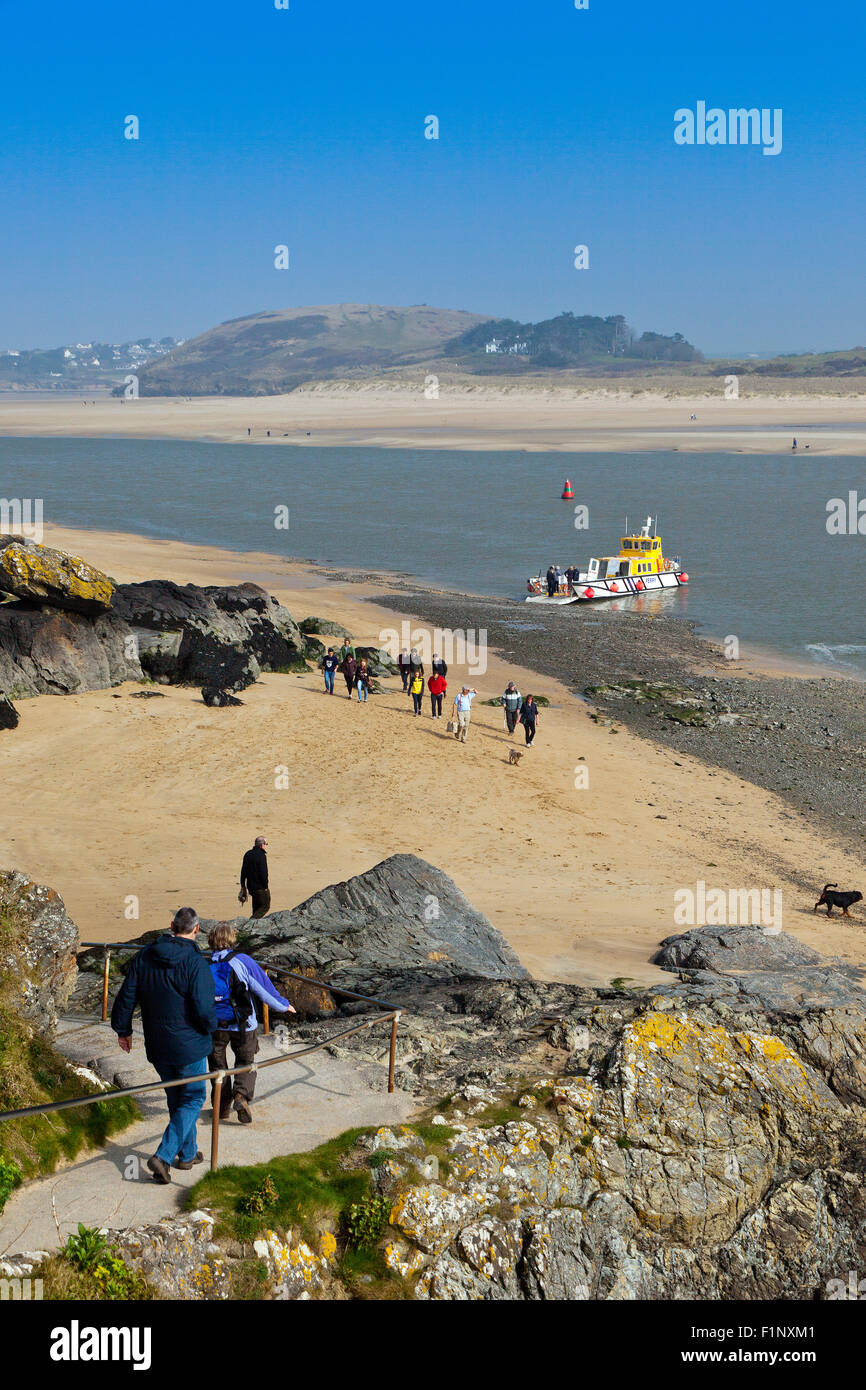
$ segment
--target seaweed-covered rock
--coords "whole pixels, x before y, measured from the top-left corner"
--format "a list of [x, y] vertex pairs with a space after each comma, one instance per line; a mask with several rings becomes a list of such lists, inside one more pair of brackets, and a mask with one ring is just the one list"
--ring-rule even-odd
[[0, 729], [13, 729], [17, 727], [19, 723], [19, 716], [17, 711], [11, 701], [4, 695], [0, 695]]
[[95, 617], [23, 602], [0, 605], [0, 688], [13, 698], [47, 694], [66, 694], [106, 688], [128, 680], [142, 680], [142, 671], [130, 629], [115, 612], [102, 613]]
[[260, 586], [250, 583], [233, 586], [180, 586], [170, 581], [159, 580], [118, 586], [115, 601], [116, 611], [129, 624], [137, 640], [143, 669], [156, 679], [237, 691], [256, 681], [261, 671], [305, 669], [305, 639], [289, 612]]

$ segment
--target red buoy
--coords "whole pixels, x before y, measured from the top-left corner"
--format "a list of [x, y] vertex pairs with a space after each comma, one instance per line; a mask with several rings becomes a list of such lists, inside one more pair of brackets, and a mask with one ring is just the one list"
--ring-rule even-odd
[[591, 600], [594, 596], [594, 591], [591, 587], [587, 587], [584, 591], [584, 597]]
[[681, 573], [679, 576], [680, 584], [687, 584], [689, 581], [689, 577], [687, 573]]
[[563, 491], [561, 495], [561, 500], [573, 500], [573, 496], [574, 496], [570, 481], [566, 478]]
[[644, 589], [644, 583], [641, 579], [637, 579], [635, 583], [635, 589], [639, 591]]

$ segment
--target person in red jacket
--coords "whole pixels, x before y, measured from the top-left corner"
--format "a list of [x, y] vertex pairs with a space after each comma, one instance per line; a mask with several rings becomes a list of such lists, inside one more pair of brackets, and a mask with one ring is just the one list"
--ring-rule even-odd
[[431, 712], [434, 719], [442, 717], [442, 707], [443, 697], [447, 689], [447, 680], [441, 675], [435, 672], [427, 681], [431, 699]]

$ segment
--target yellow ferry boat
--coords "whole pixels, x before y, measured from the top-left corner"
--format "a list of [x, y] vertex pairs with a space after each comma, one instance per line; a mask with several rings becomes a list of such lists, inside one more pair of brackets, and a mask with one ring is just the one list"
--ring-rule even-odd
[[639, 533], [622, 536], [620, 554], [589, 559], [588, 569], [562, 572], [552, 565], [544, 577], [538, 576], [527, 581], [526, 603], [560, 605], [623, 597], [678, 588], [690, 582], [679, 557], [667, 558], [663, 555], [662, 542], [653, 525], [652, 517], [648, 517]]

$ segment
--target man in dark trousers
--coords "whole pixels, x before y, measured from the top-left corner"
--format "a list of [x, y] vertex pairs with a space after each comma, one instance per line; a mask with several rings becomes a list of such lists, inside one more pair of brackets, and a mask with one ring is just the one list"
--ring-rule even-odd
[[547, 571], [546, 578], [548, 592], [548, 596], [552, 597], [556, 595], [558, 587], [558, 581], [555, 567], [552, 563]]
[[252, 900], [251, 911], [251, 918], [257, 918], [266, 915], [270, 908], [270, 899], [267, 856], [268, 840], [263, 836], [258, 836], [252, 849], [246, 852], [243, 858], [240, 880], [241, 886], [239, 901], [244, 904], [249, 894]]
[[[164, 1082], [207, 1073], [213, 1034], [218, 1026], [213, 977], [207, 961], [195, 944], [200, 922], [194, 909], [185, 906], [174, 915], [170, 932], [136, 953], [112, 1008], [111, 1023], [123, 1051], [131, 1052], [133, 1012], [140, 1006], [147, 1057]], [[171, 1183], [171, 1166], [184, 1170], [203, 1160], [196, 1141], [196, 1123], [207, 1093], [204, 1080], [166, 1089], [169, 1119], [156, 1153], [146, 1162], [157, 1183]]]

